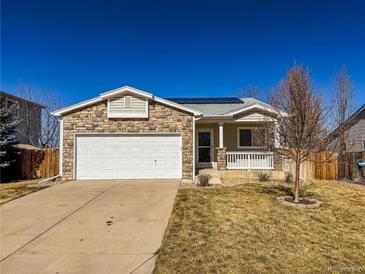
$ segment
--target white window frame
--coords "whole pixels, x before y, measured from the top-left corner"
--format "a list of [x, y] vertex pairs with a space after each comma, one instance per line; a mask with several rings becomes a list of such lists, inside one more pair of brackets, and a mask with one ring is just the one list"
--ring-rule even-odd
[[263, 148], [267, 147], [265, 145], [263, 146], [241, 146], [240, 143], [240, 130], [243, 129], [247, 129], [251, 130], [251, 143], [254, 144], [254, 135], [252, 133], [253, 130], [262, 129], [264, 129], [265, 133], [265, 144], [267, 141], [267, 132], [266, 128], [257, 126], [259, 127], [237, 127], [237, 148]]

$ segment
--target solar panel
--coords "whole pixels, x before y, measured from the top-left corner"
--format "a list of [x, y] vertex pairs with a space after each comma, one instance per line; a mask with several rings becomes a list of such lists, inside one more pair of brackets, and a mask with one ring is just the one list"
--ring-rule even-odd
[[164, 98], [167, 100], [182, 104], [220, 104], [225, 103], [229, 104], [236, 103], [244, 103], [237, 97], [192, 97], [190, 98], [186, 97], [182, 97], [180, 98]]

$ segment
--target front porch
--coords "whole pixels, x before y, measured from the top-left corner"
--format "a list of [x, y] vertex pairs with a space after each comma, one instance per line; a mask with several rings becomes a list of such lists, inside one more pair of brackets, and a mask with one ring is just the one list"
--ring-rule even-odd
[[195, 162], [197, 168], [214, 168], [220, 170], [273, 170], [279, 168], [275, 163], [273, 152], [269, 151], [267, 147], [268, 140], [267, 127], [265, 122], [242, 122], [224, 121], [214, 122], [198, 121], [196, 124], [195, 145]]

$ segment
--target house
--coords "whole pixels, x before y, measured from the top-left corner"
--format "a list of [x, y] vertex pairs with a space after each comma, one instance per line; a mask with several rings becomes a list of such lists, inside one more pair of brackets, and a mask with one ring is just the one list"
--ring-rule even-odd
[[345, 129], [346, 133], [344, 134], [346, 139], [345, 141], [346, 145], [346, 150], [350, 152], [360, 152], [365, 151], [365, 103], [347, 119], [341, 127], [341, 130], [338, 128], [331, 133], [330, 137], [337, 141], [336, 137], [340, 131]]
[[9, 107], [14, 104], [18, 105], [17, 113], [17, 117], [20, 121], [19, 125], [17, 129], [16, 136], [19, 143], [24, 144], [28, 144], [38, 146], [41, 132], [41, 118], [42, 110], [43, 106], [39, 104], [25, 99], [5, 92], [0, 90], [0, 99], [2, 103]]
[[266, 136], [265, 123], [274, 122], [278, 114], [276, 109], [267, 104], [252, 98], [241, 99], [232, 97], [214, 98], [161, 98], [147, 92], [127, 86], [103, 93], [89, 100], [57, 110], [54, 114], [60, 121], [60, 165], [61, 175], [66, 179], [130, 179], [171, 178], [194, 179], [196, 168], [209, 167], [221, 169], [245, 169], [266, 170], [281, 169], [281, 160], [266, 148], [264, 140]]

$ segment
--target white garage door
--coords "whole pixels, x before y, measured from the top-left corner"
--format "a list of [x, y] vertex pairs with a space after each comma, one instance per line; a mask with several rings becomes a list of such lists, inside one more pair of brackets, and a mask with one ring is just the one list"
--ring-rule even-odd
[[153, 134], [145, 135], [129, 135], [131, 134], [119, 135], [112, 134], [104, 135], [77, 135], [76, 140], [76, 179], [140, 179], [163, 178], [182, 178], [182, 153], [181, 148], [182, 144], [180, 135], [159, 135]]

